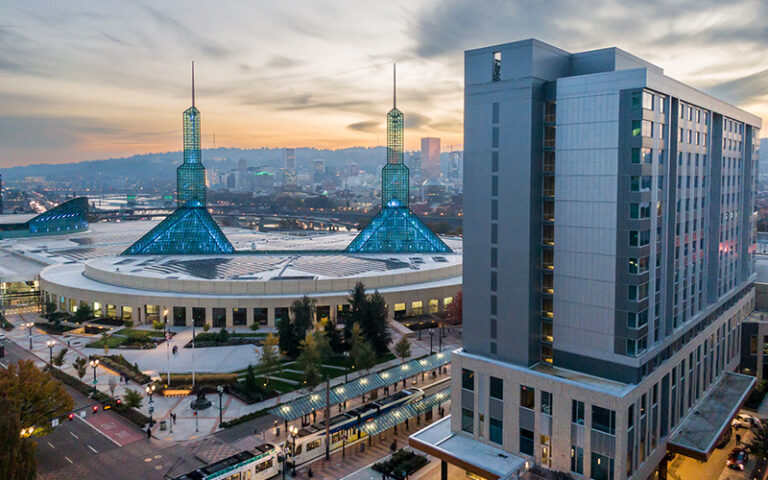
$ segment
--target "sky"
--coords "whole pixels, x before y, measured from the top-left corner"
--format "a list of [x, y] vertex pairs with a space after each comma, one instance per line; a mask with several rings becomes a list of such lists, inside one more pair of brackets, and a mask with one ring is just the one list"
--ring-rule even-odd
[[398, 64], [398, 107], [406, 116], [406, 149], [418, 149], [420, 136], [441, 137], [443, 150], [462, 149], [463, 85], [463, 50], [534, 37], [573, 52], [615, 45], [664, 68], [666, 74], [768, 119], [768, 3], [764, 0], [471, 0], [401, 0], [175, 1], [22, 1], [0, 2], [0, 167], [45, 163], [61, 163], [181, 149], [181, 113], [190, 103], [190, 61], [196, 60], [196, 103], [201, 112], [204, 148], [215, 146], [242, 147], [338, 147], [383, 145], [386, 140], [385, 117], [392, 104], [392, 61]]

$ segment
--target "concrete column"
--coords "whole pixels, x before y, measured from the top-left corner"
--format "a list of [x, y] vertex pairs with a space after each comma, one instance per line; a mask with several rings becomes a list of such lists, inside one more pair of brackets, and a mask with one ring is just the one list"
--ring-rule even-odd
[[185, 323], [187, 327], [191, 327], [193, 324], [192, 311], [192, 307], [188, 306], [185, 307]]
[[441, 480], [448, 480], [448, 465], [446, 461], [442, 460], [441, 461]]
[[250, 306], [251, 307], [246, 307], [246, 326], [250, 327], [254, 322], [254, 307]]
[[226, 307], [225, 314], [225, 324], [226, 328], [230, 329], [234, 327], [233, 320], [233, 308], [231, 307]]
[[213, 330], [213, 323], [212, 325], [213, 320], [213, 316], [212, 307], [204, 307], [206, 312], [206, 316], [204, 324], [208, 324]]
[[275, 308], [273, 307], [269, 307], [268, 310], [268, 322], [267, 326], [271, 328], [275, 328]]

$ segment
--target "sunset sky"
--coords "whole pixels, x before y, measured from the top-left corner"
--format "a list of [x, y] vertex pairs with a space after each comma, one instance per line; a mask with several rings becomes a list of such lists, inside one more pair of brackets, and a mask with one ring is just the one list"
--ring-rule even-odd
[[382, 145], [385, 141], [384, 119], [391, 104], [391, 62], [398, 62], [398, 105], [406, 117], [406, 148], [415, 149], [421, 136], [441, 136], [444, 150], [462, 145], [463, 50], [534, 37], [570, 51], [617, 46], [663, 67], [666, 74], [722, 98], [768, 119], [768, 3], [764, 0], [688, 0], [600, 1], [578, 0], [317, 1], [305, 0], [271, 1], [40, 1], [26, 0], [0, 3], [0, 167], [53, 162], [58, 163], [181, 149], [181, 112], [190, 104], [190, 59], [196, 62], [197, 107], [202, 111], [203, 147], [212, 147], [214, 132], [217, 146], [250, 147], [312, 146], [333, 148]]

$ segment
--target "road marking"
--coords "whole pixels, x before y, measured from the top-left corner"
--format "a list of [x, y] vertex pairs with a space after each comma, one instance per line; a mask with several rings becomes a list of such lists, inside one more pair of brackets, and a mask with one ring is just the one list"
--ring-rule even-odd
[[54, 445], [51, 442], [47, 441], [47, 444], [53, 449], [55, 449]]
[[64, 458], [71, 464], [73, 464], [73, 461], [67, 457], [65, 456]]
[[79, 439], [79, 438], [75, 433], [71, 432], [69, 432], [71, 436], [72, 435], [75, 439]]
[[94, 425], [88, 422], [84, 419], [78, 416], [75, 417], [82, 421], [102, 435], [111, 441], [116, 445], [121, 448], [123, 445], [119, 443], [107, 435]]
[[91, 446], [89, 445], [86, 446], [95, 453], [98, 453], [98, 451]]

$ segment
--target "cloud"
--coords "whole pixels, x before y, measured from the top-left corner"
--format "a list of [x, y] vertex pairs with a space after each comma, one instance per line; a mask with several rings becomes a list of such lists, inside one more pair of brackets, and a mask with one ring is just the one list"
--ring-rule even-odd
[[105, 126], [102, 122], [80, 117], [28, 117], [0, 116], [0, 145], [9, 150], [32, 150], [75, 147], [79, 142], [81, 136], [125, 133], [121, 129]]
[[413, 129], [421, 127], [428, 124], [430, 122], [430, 118], [428, 116], [413, 112], [409, 112], [411, 113], [404, 114], [404, 124], [405, 128]]
[[264, 68], [271, 69], [287, 69], [295, 67], [304, 63], [304, 62], [298, 59], [294, 59], [279, 55], [273, 55], [264, 63]]
[[346, 126], [346, 128], [352, 130], [367, 133], [380, 133], [381, 129], [381, 121], [370, 120], [368, 121], [363, 121], [350, 124]]
[[714, 96], [721, 98], [726, 101], [738, 104], [747, 104], [753, 101], [761, 98], [765, 98], [768, 94], [768, 69], [750, 75], [717, 84], [704, 89]]

